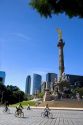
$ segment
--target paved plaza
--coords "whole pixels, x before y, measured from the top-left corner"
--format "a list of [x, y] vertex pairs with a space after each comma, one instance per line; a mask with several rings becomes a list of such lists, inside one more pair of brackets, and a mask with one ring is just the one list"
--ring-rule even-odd
[[53, 110], [49, 111], [52, 112], [53, 116], [54, 117], [50, 119], [48, 118], [42, 118], [41, 116], [41, 112], [43, 112], [43, 109], [35, 109], [27, 110], [25, 107], [23, 110], [24, 114], [24, 118], [19, 118], [15, 117], [15, 108], [10, 108], [10, 114], [5, 113], [4, 114], [3, 109], [1, 106], [0, 111], [0, 125], [83, 125], [83, 111], [79, 111], [67, 110]]

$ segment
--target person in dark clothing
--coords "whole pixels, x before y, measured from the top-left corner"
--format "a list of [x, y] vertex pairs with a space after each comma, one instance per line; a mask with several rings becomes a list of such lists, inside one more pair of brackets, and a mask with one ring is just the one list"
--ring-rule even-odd
[[16, 108], [17, 112], [20, 110], [22, 113], [23, 105], [22, 107], [21, 102]]
[[27, 110], [30, 110], [30, 105], [28, 104]]
[[44, 110], [45, 112], [45, 116], [47, 116], [48, 117], [50, 109], [49, 108], [48, 104], [47, 103]]
[[7, 100], [5, 103], [5, 111], [7, 111], [9, 106], [9, 102]]

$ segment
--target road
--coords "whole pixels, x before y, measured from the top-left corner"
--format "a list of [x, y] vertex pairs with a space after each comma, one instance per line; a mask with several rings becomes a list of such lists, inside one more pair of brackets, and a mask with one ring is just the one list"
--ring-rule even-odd
[[10, 108], [10, 114], [4, 113], [3, 111], [3, 107], [0, 107], [0, 125], [83, 125], [83, 111], [79, 111], [67, 110], [51, 110], [52, 114], [53, 114], [53, 118], [49, 119], [50, 118], [42, 118], [41, 116], [41, 112], [43, 112], [43, 109], [35, 109], [27, 110], [25, 107], [23, 110], [24, 114], [24, 118], [19, 118], [15, 117], [14, 112], [15, 114], [15, 108]]

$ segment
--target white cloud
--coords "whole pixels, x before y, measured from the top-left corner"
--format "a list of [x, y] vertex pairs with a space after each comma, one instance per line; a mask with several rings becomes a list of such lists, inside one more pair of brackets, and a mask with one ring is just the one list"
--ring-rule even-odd
[[21, 33], [19, 33], [15, 34], [15, 35], [22, 38], [26, 40], [31, 40], [31, 38], [30, 37], [25, 35]]
[[[22, 33], [9, 33], [5, 35], [3, 39], [3, 36], [1, 39], [0, 37], [0, 42], [2, 42], [2, 43], [11, 41], [12, 38], [14, 41], [14, 37], [15, 39], [17, 37], [22, 39], [26, 41], [30, 41], [31, 40], [31, 36], [30, 38], [29, 36]], [[24, 41], [23, 40], [23, 42], [24, 42]]]

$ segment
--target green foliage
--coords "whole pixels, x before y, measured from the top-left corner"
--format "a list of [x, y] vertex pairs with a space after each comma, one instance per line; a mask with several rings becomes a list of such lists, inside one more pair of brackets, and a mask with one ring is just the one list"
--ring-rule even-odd
[[32, 100], [34, 97], [32, 95], [28, 95], [27, 98], [27, 100]]
[[63, 90], [64, 87], [69, 88], [70, 88], [70, 84], [66, 81], [61, 81], [59, 84], [59, 88], [62, 92]]
[[44, 94], [43, 92], [42, 92], [38, 94], [38, 98], [43, 98]]
[[[28, 104], [31, 106], [35, 106], [35, 103], [37, 102], [31, 101], [21, 101], [23, 102], [19, 102], [23, 105], [21, 106], [28, 106]], [[15, 107], [19, 105], [19, 103], [17, 103], [12, 105], [11, 106]]]
[[14, 91], [13, 94], [13, 98], [15, 98], [11, 101], [15, 100], [14, 101], [13, 103], [19, 102], [24, 100], [24, 92], [20, 91]]
[[73, 92], [75, 94], [78, 92], [80, 95], [81, 98], [83, 95], [83, 87], [81, 88], [78, 87], [74, 89]]
[[78, 17], [83, 18], [83, 0], [30, 0], [30, 4], [29, 2], [30, 6], [31, 6], [35, 9], [43, 16], [47, 17], [51, 17], [53, 13], [54, 14], [64, 13], [70, 17], [76, 16], [80, 16]]
[[7, 90], [5, 85], [1, 84], [0, 85], [0, 102], [3, 103], [4, 103], [4, 101], [6, 98], [6, 94]]
[[19, 91], [20, 90], [17, 86], [7, 85], [7, 90], [14, 91]]
[[5, 85], [1, 84], [0, 85], [0, 101], [1, 103], [5, 103], [5, 101], [7, 101], [11, 104], [19, 102], [24, 100], [24, 95], [25, 95], [23, 91], [20, 90], [17, 86], [7, 85], [7, 88]]
[[34, 106], [35, 104], [35, 102], [33, 101], [23, 101], [22, 104], [26, 106], [29, 104], [30, 106]]

